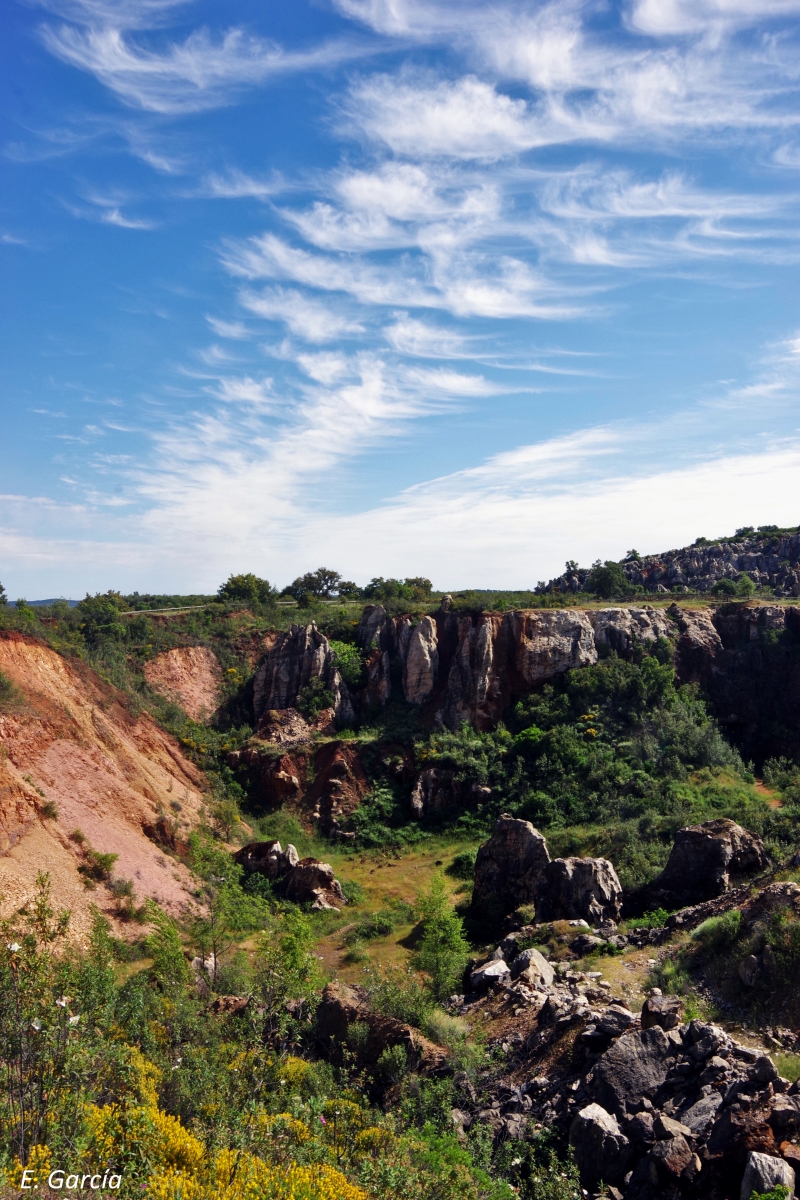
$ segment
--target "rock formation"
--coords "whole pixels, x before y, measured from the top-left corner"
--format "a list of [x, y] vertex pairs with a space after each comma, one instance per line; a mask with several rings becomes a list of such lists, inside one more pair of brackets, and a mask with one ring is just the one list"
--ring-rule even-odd
[[331, 866], [312, 857], [300, 859], [294, 846], [289, 844], [284, 852], [279, 841], [248, 843], [233, 855], [234, 860], [248, 872], [256, 872], [279, 884], [282, 892], [286, 898], [298, 903], [310, 903], [313, 909], [339, 908], [347, 904], [347, 900]]
[[508, 911], [525, 904], [534, 903], [540, 893], [545, 871], [551, 859], [544, 838], [529, 822], [502, 815], [495, 824], [491, 838], [478, 849], [472, 903], [476, 910], [487, 904]]
[[595, 924], [619, 919], [623, 889], [612, 865], [607, 859], [558, 859], [551, 861], [545, 839], [529, 822], [502, 815], [496, 822], [491, 838], [478, 849], [472, 902], [475, 909], [488, 905], [506, 912], [525, 904], [535, 904], [538, 920], [582, 920]]
[[411, 794], [411, 814], [418, 819], [453, 807], [458, 797], [453, 783], [454, 773], [449, 770], [437, 768], [428, 768], [420, 773]]
[[622, 888], [613, 865], [607, 859], [599, 858], [573, 858], [556, 859], [549, 863], [538, 899], [537, 916], [538, 920], [583, 919], [594, 925], [606, 920], [618, 921], [621, 912]]
[[327, 639], [318, 631], [315, 624], [304, 625], [293, 624], [288, 632], [279, 635], [260, 663], [254, 678], [254, 714], [257, 722], [267, 710], [281, 710], [295, 707], [299, 694], [314, 679], [320, 680], [333, 696], [333, 708], [339, 723], [347, 723], [354, 718], [353, 707], [346, 687], [336, 667], [335, 660]]
[[[785, 534], [764, 530], [757, 534], [753, 532], [729, 542], [708, 542], [701, 538], [691, 547], [671, 550], [658, 555], [644, 556], [621, 564], [626, 578], [632, 583], [653, 592], [684, 588], [705, 593], [724, 577], [734, 581], [745, 573], [758, 587], [771, 587], [778, 593], [789, 596], [800, 596], [800, 532]], [[541, 592], [577, 592], [585, 589], [590, 569], [567, 570], [564, 574], [537, 588]]]
[[663, 871], [646, 889], [648, 904], [670, 908], [699, 903], [718, 896], [729, 889], [732, 878], [753, 874], [767, 866], [769, 861], [761, 839], [729, 819], [718, 819], [677, 831], [669, 858]]

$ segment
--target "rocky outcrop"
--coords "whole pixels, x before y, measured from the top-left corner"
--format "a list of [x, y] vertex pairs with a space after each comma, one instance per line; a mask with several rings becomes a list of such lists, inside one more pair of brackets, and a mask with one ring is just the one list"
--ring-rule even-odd
[[452, 729], [465, 720], [482, 728], [494, 725], [514, 699], [569, 669], [594, 664], [608, 648], [627, 655], [637, 645], [675, 634], [674, 625], [661, 610], [613, 608], [586, 612], [575, 609], [518, 611], [506, 613], [460, 613], [444, 608], [414, 624], [410, 617], [389, 618], [382, 606], [370, 606], [364, 611], [355, 635], [359, 645], [367, 655], [369, 680], [361, 702], [383, 705], [392, 693], [391, 665], [394, 660], [407, 702], [434, 706], [439, 718]]
[[761, 839], [729, 819], [718, 819], [677, 831], [666, 867], [647, 889], [648, 902], [670, 908], [700, 903], [720, 895], [729, 889], [732, 879], [754, 873], [765, 868], [769, 861]]
[[369, 791], [370, 785], [356, 747], [345, 742], [328, 742], [317, 748], [314, 757], [314, 778], [304, 800], [306, 808], [311, 810], [312, 819], [318, 822], [318, 828], [325, 836], [337, 840], [352, 840], [356, 835], [343, 831], [342, 824], [357, 808]]
[[778, 1185], [787, 1188], [791, 1196], [795, 1191], [795, 1171], [786, 1161], [773, 1156], [753, 1151], [749, 1154], [740, 1192], [740, 1200], [749, 1200], [753, 1194], [761, 1195], [773, 1191]]
[[458, 799], [453, 780], [454, 772], [438, 768], [428, 768], [420, 773], [411, 794], [411, 814], [417, 819], [452, 808]]
[[476, 859], [475, 877], [472, 898], [473, 907], [477, 909], [485, 905], [510, 911], [524, 904], [535, 903], [540, 893], [544, 874], [551, 858], [544, 838], [529, 822], [502, 815], [495, 824], [491, 838], [479, 848]]
[[294, 708], [301, 693], [313, 680], [320, 680], [333, 696], [333, 708], [338, 722], [346, 723], [354, 719], [354, 712], [347, 688], [340, 676], [328, 640], [318, 630], [315, 624], [304, 625], [293, 624], [286, 633], [279, 635], [260, 663], [254, 678], [254, 714], [257, 722], [266, 711]]
[[299, 903], [310, 903], [313, 909], [332, 909], [344, 907], [347, 901], [339, 881], [335, 879], [333, 868], [328, 864], [311, 857], [299, 860], [286, 875], [284, 881], [284, 894], [287, 899]]
[[580, 858], [553, 859], [548, 865], [537, 907], [537, 920], [582, 919], [594, 925], [606, 920], [618, 921], [621, 912], [622, 888], [613, 865], [605, 858]]
[[487, 906], [507, 912], [526, 904], [535, 904], [538, 920], [582, 920], [595, 924], [620, 918], [622, 889], [612, 864], [607, 859], [558, 859], [551, 861], [545, 839], [529, 822], [503, 815], [497, 820], [491, 838], [478, 849], [472, 904], [477, 909]]
[[[415, 1029], [397, 1019], [376, 1013], [370, 1006], [367, 994], [363, 988], [334, 981], [326, 986], [316, 1013], [316, 1036], [324, 1053], [335, 1062], [341, 1062], [348, 1045], [356, 1053], [364, 1066], [374, 1067], [384, 1051], [398, 1045], [405, 1049], [409, 1067], [424, 1075], [442, 1066], [446, 1060], [446, 1053]], [[354, 1045], [349, 1040], [350, 1029], [354, 1024], [367, 1031], [366, 1039], [362, 1038]]]
[[[759, 587], [771, 587], [778, 595], [800, 596], [800, 531], [792, 533], [763, 530], [759, 534], [752, 531], [730, 541], [707, 542], [703, 537], [690, 547], [671, 550], [658, 555], [643, 556], [621, 563], [622, 570], [630, 583], [651, 592], [681, 589], [706, 592], [722, 579], [735, 581], [745, 574]], [[574, 593], [585, 589], [591, 569], [569, 568], [564, 574], [537, 587], [537, 591], [548, 592]]]
[[333, 869], [330, 865], [311, 857], [300, 859], [294, 846], [289, 844], [284, 852], [279, 841], [248, 843], [233, 855], [234, 860], [249, 873], [256, 872], [279, 884], [281, 892], [287, 899], [297, 903], [310, 903], [313, 909], [327, 909], [343, 907], [347, 902], [339, 881], [335, 879]]
[[264, 875], [272, 881], [283, 877], [299, 863], [299, 856], [295, 847], [291, 844], [287, 845], [286, 852], [282, 848], [279, 840], [248, 843], [233, 855], [234, 860], [249, 873], [256, 872]]
[[413, 704], [424, 704], [431, 696], [437, 683], [439, 662], [437, 621], [431, 616], [424, 616], [413, 629], [410, 636], [404, 661], [403, 678], [403, 687], [406, 700]]

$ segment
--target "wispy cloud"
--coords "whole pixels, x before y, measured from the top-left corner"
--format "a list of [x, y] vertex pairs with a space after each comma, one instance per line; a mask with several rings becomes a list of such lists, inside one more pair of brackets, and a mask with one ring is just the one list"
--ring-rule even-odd
[[241, 293], [241, 302], [248, 311], [264, 319], [283, 322], [296, 336], [311, 342], [326, 342], [340, 337], [363, 332], [363, 325], [343, 312], [325, 304], [317, 299], [295, 290], [276, 287], [257, 292], [246, 290]]

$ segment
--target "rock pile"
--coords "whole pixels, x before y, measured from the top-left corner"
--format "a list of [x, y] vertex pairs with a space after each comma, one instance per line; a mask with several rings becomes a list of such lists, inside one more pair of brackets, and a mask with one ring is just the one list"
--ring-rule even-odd
[[[486, 992], [516, 1016], [525, 1037], [506, 1032], [503, 1049], [514, 1053], [513, 1082], [495, 1082], [490, 1094], [461, 1099], [452, 1117], [458, 1128], [469, 1129], [475, 1122], [489, 1125], [497, 1139], [524, 1137], [536, 1125], [552, 1127], [571, 1143], [585, 1189], [606, 1185], [604, 1195], [629, 1200], [718, 1200], [722, 1197], [750, 1199], [751, 1190], [766, 1191], [779, 1182], [794, 1189], [794, 1169], [800, 1162], [800, 1084], [790, 1084], [763, 1051], [745, 1046], [716, 1024], [700, 1020], [684, 1021], [681, 999], [653, 992], [638, 1014], [600, 978], [600, 972], [580, 972], [563, 963], [554, 966], [535, 948], [517, 954], [518, 943], [543, 930], [534, 926], [503, 939], [485, 965], [471, 972], [473, 990], [448, 1002], [451, 1011], [468, 1013], [473, 1005], [485, 1004]], [[524, 1062], [551, 1062], [549, 1074], [534, 1073], [520, 1084]], [[575, 1048], [560, 1057], [554, 1052], [561, 1040]]]
[[299, 903], [310, 902], [312, 910], [339, 908], [346, 905], [347, 901], [339, 881], [335, 879], [333, 869], [330, 865], [310, 857], [300, 859], [295, 847], [289, 844], [284, 852], [280, 841], [272, 841], [248, 843], [232, 856], [249, 873], [256, 872], [279, 884], [286, 898]]
[[530, 823], [504, 814], [497, 820], [491, 838], [478, 849], [472, 901], [474, 908], [489, 904], [508, 912], [522, 905], [534, 903], [539, 920], [582, 919], [592, 924], [618, 920], [621, 911], [622, 889], [614, 868], [608, 860], [571, 858], [551, 860], [545, 839]]

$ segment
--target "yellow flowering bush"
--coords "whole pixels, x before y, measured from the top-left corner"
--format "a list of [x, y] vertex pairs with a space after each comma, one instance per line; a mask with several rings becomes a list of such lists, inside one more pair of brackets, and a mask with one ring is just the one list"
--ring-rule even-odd
[[14, 1163], [7, 1180], [13, 1188], [20, 1190], [23, 1170], [33, 1171], [33, 1175], [27, 1176], [28, 1184], [32, 1187], [44, 1186], [52, 1168], [51, 1163], [51, 1152], [48, 1146], [41, 1145], [34, 1145], [30, 1151], [25, 1169], [18, 1158], [15, 1158]]
[[127, 1106], [111, 1105], [100, 1107], [92, 1105], [87, 1108], [86, 1117], [95, 1162], [104, 1162], [125, 1160], [130, 1158], [187, 1171], [197, 1171], [203, 1162], [205, 1151], [203, 1144], [181, 1125], [179, 1119], [164, 1112], [153, 1106]]
[[340, 1172], [329, 1166], [304, 1167], [292, 1165], [285, 1169], [269, 1165], [251, 1154], [228, 1149], [218, 1152], [206, 1178], [199, 1179], [174, 1168], [158, 1172], [148, 1182], [148, 1196], [153, 1200], [368, 1200], [366, 1192], [351, 1183]]

